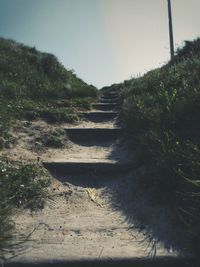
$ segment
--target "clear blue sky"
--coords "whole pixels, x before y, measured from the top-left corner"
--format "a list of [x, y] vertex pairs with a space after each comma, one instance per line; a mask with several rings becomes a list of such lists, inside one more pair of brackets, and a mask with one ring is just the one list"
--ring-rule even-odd
[[[37, 49], [55, 54], [62, 63], [69, 69], [74, 69], [78, 76], [86, 81], [99, 87], [122, 81], [151, 69], [158, 67], [169, 60], [168, 22], [167, 13], [167, 0], [0, 0], [0, 36], [17, 40], [31, 46], [36, 46]], [[191, 40], [200, 36], [200, 0], [172, 0], [175, 46], [182, 45], [183, 40]]]

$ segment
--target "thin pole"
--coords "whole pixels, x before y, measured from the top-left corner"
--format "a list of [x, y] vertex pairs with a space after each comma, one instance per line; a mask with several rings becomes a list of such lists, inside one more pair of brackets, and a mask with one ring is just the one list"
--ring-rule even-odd
[[173, 30], [172, 17], [171, 4], [171, 0], [168, 0], [168, 10], [169, 26], [169, 33], [170, 43], [170, 47], [171, 59], [173, 59], [174, 55], [174, 45], [173, 34]]

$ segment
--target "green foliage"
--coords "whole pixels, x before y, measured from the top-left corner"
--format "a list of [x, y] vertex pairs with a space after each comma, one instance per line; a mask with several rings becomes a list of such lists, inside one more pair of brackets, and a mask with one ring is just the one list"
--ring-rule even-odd
[[0, 185], [1, 183], [0, 192], [0, 202], [2, 207], [5, 208], [9, 206], [15, 207], [19, 207], [35, 209], [41, 208], [43, 204], [43, 200], [44, 194], [43, 189], [47, 186], [49, 181], [46, 179], [40, 178], [39, 180], [38, 175], [42, 173], [39, 170], [35, 165], [22, 165], [14, 166], [0, 162]]
[[183, 61], [187, 58], [187, 59], [190, 58], [200, 57], [200, 52], [199, 48], [200, 44], [200, 38], [197, 39], [193, 41], [185, 41], [185, 45], [181, 48], [178, 48], [176, 55], [171, 63]]
[[141, 186], [146, 189], [154, 206], [160, 206], [170, 210], [173, 214], [173, 223], [178, 229], [182, 229], [184, 233], [186, 241], [178, 244], [185, 251], [189, 251], [197, 254], [200, 250], [200, 184], [199, 180], [200, 174], [200, 141], [199, 137], [200, 127], [199, 119], [200, 109], [200, 43], [199, 39], [191, 43], [186, 43], [186, 46], [178, 52], [176, 63], [171, 62], [164, 67], [152, 71], [140, 78], [131, 80], [124, 86], [122, 116], [126, 124], [127, 129], [133, 149], [137, 152], [138, 158], [146, 165], [147, 169], [145, 176], [141, 182]]
[[0, 38], [0, 98], [16, 99], [20, 99], [23, 97], [27, 97], [36, 99], [58, 97], [66, 97], [70, 98], [75, 97], [97, 97], [97, 91], [95, 87], [88, 85], [80, 79], [70, 70], [66, 70], [62, 64], [58, 62], [57, 58], [53, 55], [39, 52], [34, 48], [24, 46], [13, 41]]

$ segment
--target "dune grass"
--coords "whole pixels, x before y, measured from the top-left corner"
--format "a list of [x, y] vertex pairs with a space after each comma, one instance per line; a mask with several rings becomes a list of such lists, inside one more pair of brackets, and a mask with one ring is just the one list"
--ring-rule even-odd
[[145, 174], [140, 181], [140, 186], [149, 197], [150, 201], [155, 208], [160, 207], [165, 210], [170, 210], [171, 214], [171, 223], [174, 227], [174, 231], [182, 229], [183, 236], [179, 236], [179, 240], [171, 240], [171, 244], [175, 243], [183, 252], [192, 253], [198, 255], [200, 248], [200, 140], [199, 136], [200, 128], [200, 121], [199, 117], [200, 111], [200, 38], [192, 42], [186, 42], [184, 47], [178, 50], [174, 60], [161, 68], [151, 71], [139, 78], [127, 81], [123, 84], [122, 93], [123, 102], [122, 113], [123, 122], [125, 122], [129, 141], [131, 143], [133, 152], [137, 154], [137, 159], [143, 163], [146, 168]]
[[87, 84], [79, 78], [76, 75], [73, 70], [66, 70], [62, 64], [57, 59], [54, 55], [37, 51], [35, 47], [29, 47], [11, 40], [0, 38], [0, 124], [0, 136], [6, 137], [7, 130], [10, 124], [16, 119], [28, 118], [29, 119], [35, 119], [40, 117], [46, 119], [50, 122], [64, 122], [62, 121], [71, 122], [78, 120], [78, 115], [77, 108], [89, 109], [92, 102], [96, 99], [98, 92], [94, 86]]

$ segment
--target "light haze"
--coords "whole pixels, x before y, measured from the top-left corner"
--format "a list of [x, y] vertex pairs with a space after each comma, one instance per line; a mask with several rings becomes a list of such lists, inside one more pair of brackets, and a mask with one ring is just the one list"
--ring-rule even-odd
[[[167, 11], [167, 0], [0, 0], [0, 34], [2, 37], [14, 39], [19, 42], [35, 47], [39, 50], [55, 54], [67, 69], [74, 69], [77, 75], [88, 83], [95, 85], [99, 88], [106, 85], [119, 82], [144, 73], [149, 70], [160, 66], [169, 60], [168, 16]], [[192, 40], [200, 36], [200, 15], [199, 17], [200, 4], [200, 0], [171, 0], [174, 29], [174, 33], [175, 47], [182, 45], [184, 40]]]

